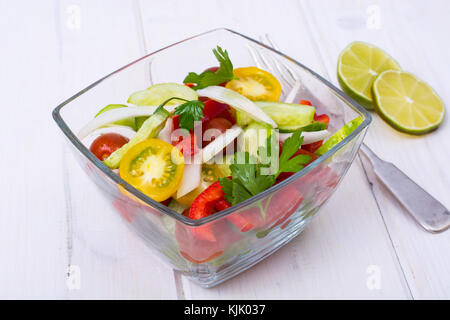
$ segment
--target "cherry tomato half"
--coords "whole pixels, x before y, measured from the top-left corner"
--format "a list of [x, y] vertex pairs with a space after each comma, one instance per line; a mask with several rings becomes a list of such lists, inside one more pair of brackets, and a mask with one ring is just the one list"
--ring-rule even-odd
[[224, 118], [215, 118], [207, 122], [203, 129], [204, 129], [204, 135], [202, 143], [202, 147], [206, 146], [217, 138], [218, 135], [222, 134], [228, 129], [232, 127], [232, 123], [228, 120]]
[[278, 101], [282, 93], [281, 85], [277, 79], [273, 75], [268, 72], [255, 67], [247, 67], [245, 68], [238, 68], [233, 70], [233, 74], [237, 79], [232, 80], [227, 83], [226, 87], [239, 93], [254, 101]]
[[90, 150], [98, 159], [102, 161], [109, 157], [112, 153], [121, 147], [125, 144], [128, 143], [129, 139], [119, 134], [115, 133], [107, 133], [101, 135], [94, 140], [90, 146]]
[[119, 167], [120, 176], [126, 181], [154, 200], [160, 202], [166, 200], [174, 194], [180, 185], [183, 176], [184, 168], [184, 160], [183, 156], [179, 150], [170, 144], [158, 139], [147, 139], [129, 149], [122, 159]]

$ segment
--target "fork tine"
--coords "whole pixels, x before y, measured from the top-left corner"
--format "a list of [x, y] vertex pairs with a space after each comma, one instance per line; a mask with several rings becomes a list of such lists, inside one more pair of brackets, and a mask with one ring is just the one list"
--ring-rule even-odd
[[[289, 72], [284, 66], [283, 70], [283, 65], [278, 62], [277, 59], [274, 58], [270, 52], [268, 52], [267, 55], [268, 59], [270, 56], [270, 59], [277, 70], [279, 74], [280, 77], [285, 80], [285, 82], [289, 84], [290, 87], [294, 86], [296, 81], [296, 78], [289, 74]], [[269, 42], [269, 46], [270, 46], [274, 43], [270, 43], [270, 39], [265, 41], [263, 37], [261, 35], [259, 38], [262, 43], [264, 43]], [[267, 38], [267, 33], [266, 36]]]
[[261, 60], [258, 54], [257, 53], [255, 48], [251, 48], [253, 47], [249, 44], [247, 44], [247, 47], [250, 54], [255, 62], [256, 66], [259, 68], [264, 68], [261, 62]]
[[267, 57], [260, 52], [256, 47], [252, 45], [248, 45], [249, 50], [256, 63], [258, 67], [263, 69], [267, 69], [273, 74], [279, 75], [278, 78], [282, 81], [284, 86], [288, 88], [292, 87], [292, 84], [281, 77], [281, 73], [273, 68], [274, 63], [270, 63], [267, 59]]
[[[288, 73], [294, 80], [295, 81], [300, 81], [299, 77], [296, 74], [288, 65], [282, 62], [280, 62], [283, 67], [285, 68]], [[279, 48], [273, 41], [267, 33], [266, 32], [265, 37], [266, 41], [270, 44], [271, 47], [279, 51], [280, 51]]]
[[269, 62], [268, 61], [266, 56], [262, 54], [261, 54], [260, 50], [253, 45], [250, 45], [252, 48], [255, 54], [255, 55], [259, 57], [260, 61], [262, 61], [263, 68], [264, 67], [268, 69], [273, 73], [277, 72], [274, 70], [273, 65]]

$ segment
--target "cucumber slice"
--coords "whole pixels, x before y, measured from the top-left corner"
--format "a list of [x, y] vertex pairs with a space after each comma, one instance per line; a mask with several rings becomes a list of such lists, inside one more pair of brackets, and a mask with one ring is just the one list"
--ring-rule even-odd
[[237, 110], [236, 111], [236, 123], [240, 126], [245, 126], [251, 123], [253, 120], [249, 114], [243, 111]]
[[[177, 97], [182, 98], [188, 100], [198, 100], [198, 95], [196, 91], [184, 85], [176, 83], [159, 83], [161, 84], [156, 84], [144, 90], [138, 91], [130, 95], [127, 102], [139, 106], [157, 106], [172, 97]], [[143, 123], [148, 117], [136, 117], [136, 129], [139, 130]], [[167, 105], [173, 105], [182, 103], [182, 101], [176, 100], [172, 100], [167, 103]]]
[[289, 127], [285, 127], [284, 129], [280, 129], [279, 132], [282, 133], [292, 133], [296, 131], [300, 130], [304, 132], [312, 132], [326, 130], [328, 125], [326, 123], [322, 123], [317, 121], [314, 122], [301, 128]]
[[258, 157], [258, 147], [266, 147], [267, 138], [270, 137], [273, 131], [272, 127], [266, 124], [261, 123], [257, 122], [253, 122], [245, 128], [243, 135], [243, 143], [241, 151], [248, 152], [249, 154]]
[[363, 121], [362, 117], [358, 117], [347, 123], [332, 135], [322, 146], [317, 149], [314, 153], [320, 156], [324, 154], [332, 148], [341, 141], [351, 134]]
[[[129, 127], [133, 129], [134, 130], [136, 130], [136, 122], [134, 117], [131, 117], [129, 118], [117, 121], [112, 124], [116, 125], [120, 125]], [[95, 116], [96, 117], [105, 112], [111, 110], [121, 108], [128, 107], [127, 105], [119, 104], [110, 104], [100, 110]]]
[[280, 131], [286, 131], [290, 132], [298, 130], [312, 123], [314, 119], [315, 108], [311, 106], [305, 105], [277, 102], [270, 102], [256, 101], [255, 104], [259, 107], [276, 122]]
[[104, 162], [109, 168], [114, 169], [119, 167], [121, 159], [130, 148], [139, 143], [147, 139], [156, 137], [165, 125], [166, 122], [170, 115], [168, 111], [163, 108], [158, 110], [145, 121], [137, 132], [130, 141], [112, 153]]

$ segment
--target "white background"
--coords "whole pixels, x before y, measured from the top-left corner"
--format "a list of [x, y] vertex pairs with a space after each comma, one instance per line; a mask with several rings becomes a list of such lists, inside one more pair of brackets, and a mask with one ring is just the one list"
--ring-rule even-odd
[[[256, 38], [267, 32], [283, 51], [336, 84], [336, 63], [339, 52], [351, 41], [360, 40], [375, 44], [389, 52], [404, 68], [431, 84], [448, 105], [449, 98], [450, 69], [448, 65], [450, 47], [448, 39], [450, 2], [445, 0], [352, 1], [348, 0], [254, 1], [124, 1], [12, 1], [0, 0], [1, 69], [0, 74], [1, 98], [0, 205], [0, 298], [43, 298], [234, 299], [291, 299], [310, 298], [411, 299], [450, 298], [450, 231], [436, 235], [424, 232], [376, 181], [370, 185], [358, 156], [340, 187], [308, 228], [288, 245], [251, 269], [215, 288], [202, 289], [169, 268], [155, 257], [138, 238], [106, 212], [106, 205], [92, 196], [97, 190], [85, 177], [66, 149], [50, 113], [56, 105], [97, 79], [144, 54], [194, 34], [218, 27], [227, 27]], [[381, 157], [395, 164], [450, 209], [450, 130], [447, 118], [437, 131], [422, 137], [414, 137], [394, 131], [376, 116], [364, 141]], [[68, 264], [76, 278], [67, 279]]]

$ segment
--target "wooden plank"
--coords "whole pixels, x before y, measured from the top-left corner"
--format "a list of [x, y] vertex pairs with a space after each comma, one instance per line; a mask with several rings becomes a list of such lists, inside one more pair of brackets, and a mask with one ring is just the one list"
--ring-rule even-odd
[[[111, 210], [110, 206], [93, 183], [88, 178], [71, 156], [66, 154], [67, 168], [66, 174], [69, 205], [68, 219], [69, 223], [69, 263], [81, 273], [80, 288], [68, 291], [67, 297], [72, 299], [115, 299], [119, 298], [134, 299], [169, 299], [176, 298], [176, 290], [173, 271], [156, 258], [136, 235], [126, 228], [125, 224]], [[108, 73], [142, 56], [144, 52], [138, 10], [135, 2], [113, 1], [64, 1], [59, 3], [57, 14], [60, 18], [62, 89], [66, 98]], [[110, 92], [111, 99], [120, 99], [115, 92]], [[116, 103], [126, 102], [126, 96]], [[104, 105], [98, 105], [99, 110]]]
[[[312, 34], [321, 53], [331, 79], [336, 83], [335, 66], [339, 52], [351, 41], [360, 40], [375, 44], [386, 50], [399, 62], [403, 69], [415, 74], [430, 84], [438, 92], [445, 103], [449, 101], [450, 95], [446, 87], [450, 77], [448, 73], [442, 72], [450, 52], [450, 45], [445, 41], [436, 41], [436, 39], [445, 39], [450, 26], [447, 18], [440, 13], [449, 11], [450, 5], [448, 1], [433, 1], [432, 5], [418, 1], [346, 1], [344, 6], [343, 2], [319, 1], [302, 2], [304, 11], [309, 13], [307, 21], [314, 30]], [[450, 276], [448, 272], [450, 265], [450, 233], [446, 232], [438, 235], [432, 235], [420, 229], [384, 188], [374, 181], [373, 191], [385, 222], [414, 298], [422, 299], [435, 298], [448, 298], [450, 294]], [[436, 131], [423, 137], [415, 137], [397, 132], [375, 116], [365, 142], [381, 157], [393, 163], [450, 209], [450, 199], [447, 194], [450, 187], [450, 172], [447, 168], [447, 161], [450, 155], [450, 143], [447, 138], [450, 132], [447, 121]]]
[[[249, 299], [338, 298], [409, 298], [409, 292], [403, 280], [403, 276], [381, 218], [360, 164], [356, 160], [339, 189], [304, 233], [283, 249], [245, 273], [213, 289], [203, 289], [182, 278], [184, 297], [190, 299]], [[187, 3], [179, 1], [153, 2], [140, 1], [147, 50], [151, 51], [194, 34], [218, 27], [228, 27], [255, 38], [269, 32], [274, 41], [290, 55], [322, 74], [326, 71], [310, 37], [311, 30], [305, 22], [304, 14], [296, 1], [283, 1], [274, 6], [272, 1], [199, 1]], [[366, 284], [373, 272], [381, 271], [381, 285], [378, 289]], [[193, 17], [202, 17], [189, 24]]]
[[[65, 282], [65, 275], [67, 263], [65, 229], [65, 202], [63, 182], [63, 161], [60, 138], [51, 116], [51, 111], [61, 97], [58, 88], [59, 69], [58, 41], [53, 2], [15, 1], [17, 2], [0, 2], [2, 39], [8, 50], [1, 50], [2, 72], [0, 72], [0, 85], [2, 89], [2, 123], [0, 133], [2, 137], [0, 161], [2, 172], [0, 211], [0, 241], [2, 245], [0, 252], [0, 299], [50, 299], [63, 297], [66, 289]], [[24, 12], [34, 13], [25, 16]]]

